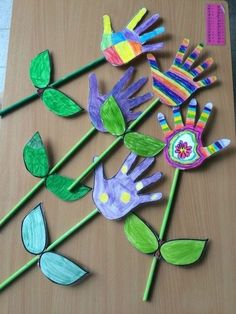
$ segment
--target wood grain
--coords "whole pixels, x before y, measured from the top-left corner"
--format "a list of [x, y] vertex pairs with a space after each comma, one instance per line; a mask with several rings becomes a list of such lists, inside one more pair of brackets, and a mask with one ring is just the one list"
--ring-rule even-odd
[[[188, 268], [179, 268], [162, 263], [157, 275], [151, 302], [147, 303], [142, 302], [142, 295], [152, 257], [140, 254], [131, 247], [124, 235], [122, 222], [108, 222], [100, 215], [57, 250], [74, 259], [89, 269], [93, 274], [79, 286], [64, 288], [50, 283], [35, 267], [0, 294], [1, 313], [28, 314], [54, 313], [109, 314], [127, 313], [132, 314], [154, 313], [197, 314], [234, 314], [236, 306], [236, 260], [235, 239], [236, 235], [235, 186], [235, 145], [231, 62], [227, 4], [224, 3], [227, 18], [226, 47], [206, 47], [204, 56], [213, 56], [217, 66], [212, 72], [218, 76], [220, 83], [209, 89], [201, 92], [196, 96], [201, 107], [208, 101], [212, 101], [216, 109], [206, 133], [206, 144], [223, 137], [233, 139], [232, 147], [211, 160], [197, 170], [183, 173], [167, 238], [182, 237], [210, 238], [208, 252], [201, 264]], [[190, 37], [192, 46], [204, 40], [204, 1], [186, 0], [115, 1], [69, 0], [34, 1], [22, 0], [14, 3], [4, 105], [9, 104], [33, 91], [28, 75], [29, 60], [39, 52], [47, 48], [52, 51], [55, 79], [100, 56], [100, 40], [102, 29], [102, 16], [105, 12], [111, 15], [115, 30], [122, 28], [138, 9], [145, 5], [152, 14], [159, 11], [168, 34], [164, 51], [157, 54], [161, 68], [165, 70], [169, 67], [178, 46], [184, 37]], [[35, 131], [39, 130], [50, 152], [52, 165], [91, 127], [86, 113], [74, 119], [64, 119], [51, 114], [38, 100], [0, 120], [0, 167], [1, 171], [0, 212], [2, 217], [37, 181], [25, 169], [22, 159], [22, 147]], [[63, 203], [43, 188], [0, 233], [0, 254], [1, 258], [0, 279], [4, 279], [32, 257], [22, 247], [20, 236], [20, 226], [24, 215], [40, 201], [44, 203], [51, 239], [55, 239], [94, 208], [90, 195], [76, 203]], [[113, 138], [109, 135], [97, 134], [59, 173], [74, 177], [80, 174], [92, 160], [93, 155], [98, 154], [112, 142]], [[88, 92], [87, 74], [60, 88], [86, 107]], [[106, 64], [96, 69], [103, 91], [108, 91], [124, 71]], [[158, 230], [166, 203], [165, 199], [154, 207], [146, 206], [139, 210], [139, 214], [147, 220]], [[160, 155], [154, 168], [165, 173], [165, 179], [156, 188], [164, 193], [167, 199], [173, 172]], [[106, 162], [107, 175], [112, 175], [128, 152], [124, 147], [119, 147]], [[140, 128], [144, 133], [161, 138], [162, 134], [153, 113]], [[145, 58], [141, 58], [136, 62], [137, 68], [136, 78], [150, 74]], [[156, 112], [160, 110], [171, 120], [171, 110], [162, 106]], [[152, 90], [150, 81], [144, 90]], [[85, 182], [92, 185], [92, 176]]]

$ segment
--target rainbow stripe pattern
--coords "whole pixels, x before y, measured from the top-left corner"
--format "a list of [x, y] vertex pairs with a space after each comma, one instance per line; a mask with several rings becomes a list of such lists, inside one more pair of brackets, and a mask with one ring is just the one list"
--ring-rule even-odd
[[213, 58], [208, 58], [201, 64], [195, 67], [193, 66], [199, 57], [203, 48], [203, 44], [197, 45], [195, 49], [188, 56], [184, 62], [184, 60], [187, 50], [189, 46], [189, 39], [184, 39], [177, 52], [174, 61], [169, 70], [163, 73], [160, 71], [154, 56], [152, 54], [148, 54], [147, 56], [151, 70], [152, 77], [153, 81], [153, 88], [155, 92], [160, 99], [163, 104], [170, 106], [180, 106], [194, 94], [200, 88], [208, 86], [212, 84], [216, 81], [216, 76], [211, 76], [197, 81], [199, 75], [201, 74], [211, 66], [213, 62]]
[[103, 16], [103, 22], [104, 28], [101, 45], [101, 49], [107, 61], [113, 65], [118, 66], [126, 64], [135, 58], [143, 53], [148, 52], [159, 50], [163, 47], [163, 43], [147, 44], [145, 45], [146, 42], [161, 34], [165, 31], [165, 27], [159, 27], [149, 32], [144, 32], [149, 28], [159, 19], [159, 15], [157, 13], [144, 22], [137, 26], [143, 18], [147, 12], [147, 8], [142, 8], [133, 18], [124, 29], [118, 32], [114, 33], [112, 29], [110, 18], [107, 14]]
[[158, 113], [157, 117], [164, 134], [166, 146], [165, 145], [164, 151], [165, 157], [168, 163], [172, 166], [183, 170], [195, 168], [201, 165], [205, 159], [227, 147], [230, 143], [230, 139], [220, 139], [209, 145], [204, 147], [202, 143], [202, 134], [209, 118], [213, 107], [212, 103], [207, 103], [204, 108], [197, 122], [195, 122], [196, 115], [197, 103], [195, 99], [193, 99], [189, 102], [186, 121], [184, 125], [179, 107], [173, 107], [174, 128], [172, 130], [168, 124], [165, 117], [162, 113]]

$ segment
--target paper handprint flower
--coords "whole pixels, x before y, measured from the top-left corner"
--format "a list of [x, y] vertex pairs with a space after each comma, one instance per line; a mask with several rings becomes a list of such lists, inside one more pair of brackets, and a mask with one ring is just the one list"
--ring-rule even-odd
[[132, 110], [145, 102], [149, 100], [153, 97], [153, 93], [147, 93], [141, 96], [131, 98], [135, 93], [143, 87], [146, 82], [147, 82], [148, 78], [144, 77], [135, 82], [128, 87], [127, 86], [132, 77], [134, 71], [134, 67], [130, 67], [124, 74], [121, 78], [115, 85], [111, 91], [107, 94], [101, 95], [99, 92], [97, 79], [95, 74], [93, 72], [89, 77], [89, 91], [88, 110], [91, 121], [97, 130], [101, 132], [108, 132], [104, 127], [100, 114], [100, 110], [103, 104], [107, 101], [115, 101], [123, 115], [126, 122], [134, 121], [142, 112], [132, 112]]
[[200, 166], [204, 161], [207, 158], [227, 147], [230, 143], [230, 139], [221, 139], [206, 147], [203, 146], [202, 141], [202, 134], [213, 107], [212, 103], [207, 103], [204, 108], [197, 123], [195, 125], [195, 119], [197, 104], [196, 100], [192, 99], [189, 104], [188, 108], [187, 117], [185, 125], [183, 123], [179, 107], [173, 107], [174, 122], [175, 126], [174, 130], [170, 129], [164, 116], [161, 112], [158, 115], [158, 119], [164, 133], [166, 145], [164, 149], [164, 152], [166, 159], [171, 166], [184, 170], [194, 168]]
[[95, 175], [93, 195], [93, 199], [95, 204], [104, 217], [110, 220], [120, 219], [135, 209], [140, 205], [145, 203], [156, 202], [162, 198], [162, 193], [139, 194], [145, 189], [159, 180], [162, 176], [161, 172], [156, 172], [152, 175], [143, 179], [139, 179], [143, 174], [154, 162], [154, 158], [145, 158], [140, 164], [135, 167], [133, 167], [138, 155], [131, 153], [126, 159], [120, 169], [114, 177], [107, 179], [104, 175], [103, 166], [99, 165], [95, 171]]
[[160, 71], [154, 56], [149, 53], [147, 57], [151, 68], [151, 70], [153, 81], [153, 88], [157, 95], [160, 99], [163, 104], [170, 106], [178, 106], [182, 104], [190, 97], [199, 89], [208, 86], [212, 84], [216, 81], [216, 76], [212, 76], [202, 79], [198, 80], [198, 77], [206, 70], [211, 66], [213, 62], [213, 58], [207, 58], [201, 65], [195, 66], [195, 62], [196, 62], [203, 48], [203, 44], [199, 44], [190, 54], [185, 61], [183, 61], [187, 50], [189, 46], [189, 39], [184, 39], [182, 44], [180, 46], [173, 63], [168, 71], [163, 73]]
[[129, 23], [124, 29], [118, 32], [114, 33], [112, 29], [111, 24], [110, 17], [106, 14], [103, 18], [104, 30], [102, 38], [101, 47], [103, 53], [105, 57], [108, 62], [115, 66], [119, 66], [125, 64], [129, 62], [141, 54], [161, 49], [163, 46], [163, 42], [158, 43], [154, 44], [144, 44], [148, 41], [161, 34], [165, 32], [165, 27], [159, 27], [149, 32], [144, 33], [149, 28], [154, 25], [159, 18], [159, 14], [155, 14], [146, 21], [137, 26], [147, 12], [147, 8], [142, 8]]

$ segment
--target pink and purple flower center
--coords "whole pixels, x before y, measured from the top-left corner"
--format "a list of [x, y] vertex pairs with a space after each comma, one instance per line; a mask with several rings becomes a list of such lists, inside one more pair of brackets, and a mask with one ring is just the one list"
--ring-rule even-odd
[[190, 145], [185, 141], [185, 142], [181, 140], [180, 140], [178, 144], [176, 145], [175, 152], [176, 153], [178, 154], [178, 158], [182, 159], [186, 159], [184, 158], [189, 157], [192, 151], [192, 146]]

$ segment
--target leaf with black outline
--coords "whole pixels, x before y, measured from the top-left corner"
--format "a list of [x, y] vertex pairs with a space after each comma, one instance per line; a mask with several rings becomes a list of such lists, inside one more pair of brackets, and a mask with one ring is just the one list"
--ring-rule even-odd
[[52, 174], [54, 175], [49, 175], [46, 180], [46, 188], [56, 196], [61, 199], [65, 201], [75, 201], [80, 199], [86, 195], [87, 193], [91, 191], [91, 188], [85, 185], [79, 185], [75, 188], [74, 188], [72, 192], [71, 192], [67, 189], [73, 184], [74, 180], [70, 178], [56, 174]]
[[48, 50], [45, 50], [37, 55], [32, 59], [30, 64], [29, 75], [32, 82], [35, 87], [39, 88], [43, 88], [47, 87], [50, 82], [51, 76], [51, 64], [50, 55]]
[[127, 238], [130, 243], [138, 250], [143, 253], [147, 254], [154, 253], [158, 248], [158, 241], [156, 236], [149, 226], [136, 215], [134, 214], [130, 214], [125, 220], [124, 227], [124, 231]]
[[64, 256], [56, 253], [50, 252], [44, 252], [41, 256], [39, 260], [39, 266], [42, 272], [47, 278], [53, 282], [61, 285], [65, 285], [65, 286], [74, 284], [80, 280], [89, 273], [81, 267]]
[[47, 152], [40, 135], [37, 131], [33, 136], [26, 144], [24, 147], [23, 152], [23, 157], [26, 168], [33, 176], [40, 177], [44, 177], [48, 174], [49, 170], [49, 162]]
[[42, 204], [40, 203], [26, 215], [22, 222], [21, 229], [21, 236], [23, 244], [26, 250], [31, 253], [36, 255], [40, 254], [44, 251], [48, 244], [48, 233], [46, 221], [42, 207]]
[[206, 246], [206, 244], [208, 240], [190, 239], [177, 239], [173, 240], [170, 240], [163, 243], [160, 248], [160, 252], [163, 259], [168, 263], [181, 266], [190, 265], [197, 262], [201, 257], [203, 253]]

